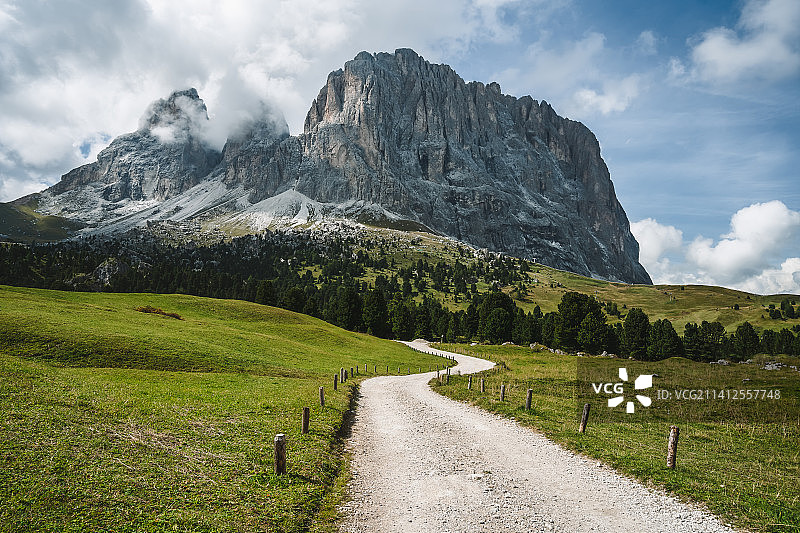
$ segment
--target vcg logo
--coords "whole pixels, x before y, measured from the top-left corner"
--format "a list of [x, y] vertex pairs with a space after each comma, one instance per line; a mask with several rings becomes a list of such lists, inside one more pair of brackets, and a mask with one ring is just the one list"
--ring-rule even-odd
[[[622, 382], [610, 383], [592, 383], [592, 388], [596, 394], [615, 394], [616, 396], [608, 399], [608, 408], [615, 408], [625, 402], [624, 391], [624, 382], [628, 382], [628, 374], [626, 368], [619, 368], [619, 377]], [[644, 390], [652, 387], [652, 379], [653, 375], [639, 375], [634, 382], [634, 390]], [[650, 397], [644, 395], [636, 394], [635, 397], [642, 406], [647, 407], [651, 405], [652, 401]], [[633, 401], [627, 401], [626, 406], [626, 413], [635, 413], [635, 405]]]

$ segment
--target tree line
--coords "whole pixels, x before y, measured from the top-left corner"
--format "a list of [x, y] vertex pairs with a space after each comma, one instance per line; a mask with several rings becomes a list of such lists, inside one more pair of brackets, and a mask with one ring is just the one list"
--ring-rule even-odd
[[787, 328], [778, 331], [764, 330], [760, 336], [750, 322], [745, 322], [737, 327], [734, 333], [728, 335], [723, 325], [719, 322], [686, 323], [683, 336], [679, 335], [668, 319], [658, 319], [652, 322], [642, 309], [633, 308], [628, 311], [623, 320], [612, 325], [607, 323], [603, 312], [604, 306], [592, 297], [581, 293], [567, 292], [562, 299], [555, 314], [552, 342], [548, 344], [549, 338], [542, 339], [545, 344], [572, 350], [581, 350], [595, 354], [606, 351], [640, 360], [654, 361], [680, 355], [698, 361], [710, 361], [726, 358], [738, 361], [745, 360], [758, 353], [800, 355], [800, 335]]
[[[349, 330], [404, 340], [422, 338], [452, 342], [463, 341], [512, 342], [521, 346], [537, 342], [553, 348], [598, 354], [604, 351], [645, 361], [681, 355], [698, 360], [714, 360], [724, 357], [746, 359], [758, 352], [800, 354], [800, 336], [785, 328], [779, 332], [767, 330], [760, 335], [746, 322], [729, 336], [720, 322], [688, 324], [680, 337], [668, 319], [651, 320], [641, 309], [630, 309], [619, 323], [608, 324], [608, 316], [622, 317], [617, 305], [577, 292], [565, 292], [556, 311], [543, 314], [538, 306], [526, 313], [500, 287], [516, 284], [517, 293], [526, 291], [520, 275], [529, 265], [509, 258], [432, 263], [422, 259], [400, 266], [380, 254], [371, 255], [358, 248], [355, 241], [337, 237], [320, 243], [302, 234], [265, 233], [207, 246], [170, 246], [142, 235], [125, 241], [93, 238], [54, 244], [22, 245], [0, 244], [0, 283], [63, 290], [101, 290], [115, 292], [182, 293], [209, 297], [238, 299], [276, 306], [314, 316]], [[439, 292], [452, 292], [457, 301], [469, 302], [466, 310], [452, 311], [426, 292], [427, 280]], [[383, 272], [369, 282], [364, 279], [367, 267]], [[481, 293], [475, 288], [478, 280], [489, 284], [489, 290]], [[787, 316], [795, 311], [789, 302], [781, 308]]]

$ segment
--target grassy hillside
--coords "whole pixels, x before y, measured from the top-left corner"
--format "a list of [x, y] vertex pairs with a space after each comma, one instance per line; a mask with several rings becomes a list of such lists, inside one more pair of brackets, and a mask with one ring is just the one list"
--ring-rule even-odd
[[[701, 502], [716, 514], [737, 525], [764, 532], [800, 532], [800, 373], [786, 366], [778, 370], [763, 370], [764, 355], [754, 364], [721, 366], [675, 358], [657, 362], [643, 362], [604, 358], [580, 358], [512, 346], [482, 346], [444, 345], [445, 349], [472, 353], [498, 362], [498, 368], [473, 377], [473, 388], [467, 391], [467, 377], [451, 376], [449, 385], [435, 382], [435, 389], [450, 397], [472, 403], [540, 430], [550, 438], [585, 455], [599, 459], [620, 471], [673, 492], [683, 498]], [[720, 390], [759, 389], [780, 390], [780, 399], [699, 401], [677, 400], [661, 404], [655, 393], [650, 393], [654, 401], [649, 409], [638, 406], [635, 415], [627, 415], [620, 408], [615, 421], [611, 421], [605, 397], [593, 396], [586, 434], [577, 433], [579, 416], [584, 400], [575, 400], [579, 364], [605, 362], [611, 367], [606, 376], [612, 381], [619, 366], [627, 367], [630, 376], [655, 373], [654, 388], [671, 391], [677, 389], [707, 389]], [[676, 470], [666, 469], [667, 436], [673, 423], [680, 429]], [[524, 409], [528, 387], [533, 390], [532, 410]], [[506, 401], [498, 401], [501, 383], [507, 386]], [[800, 366], [799, 358], [783, 358], [783, 363]], [[485, 380], [486, 392], [482, 395], [478, 387], [481, 377]]]
[[[793, 309], [800, 304], [800, 295], [756, 295], [719, 287], [630, 285], [587, 278], [534, 263], [475, 249], [449, 239], [429, 234], [350, 225], [306, 229], [309, 232], [271, 234], [224, 241], [222, 232], [207, 234], [217, 239], [210, 246], [197, 246], [193, 230], [165, 225], [151, 228], [156, 237], [147, 232], [126, 237], [120, 241], [78, 240], [55, 246], [0, 245], [0, 283], [44, 288], [179, 293], [231, 298], [269, 303], [329, 319], [340, 325], [363, 330], [340, 318], [338, 299], [331, 296], [343, 285], [354, 287], [381, 285], [387, 303], [396, 295], [411, 296], [418, 305], [428, 296], [451, 311], [467, 309], [475, 294], [485, 294], [495, 286], [510, 295], [523, 310], [531, 311], [538, 305], [543, 312], [555, 311], [564, 293], [575, 290], [614, 304], [622, 316], [609, 316], [610, 323], [622, 318], [630, 308], [641, 307], [652, 321], [666, 317], [681, 335], [687, 322], [719, 321], [731, 334], [746, 321], [759, 330], [800, 327], [800, 310], [793, 319], [770, 319], [769, 305], [778, 308], [785, 297], [794, 302]], [[438, 338], [447, 331], [437, 324], [430, 324], [433, 336]], [[302, 295], [286, 295], [292, 288], [300, 288]]]
[[[766, 329], [779, 329], [800, 324], [800, 319], [788, 320], [770, 320], [767, 310], [770, 303], [780, 308], [780, 301], [788, 296], [800, 302], [800, 297], [788, 295], [758, 295], [721, 287], [697, 285], [629, 285], [595, 280], [541, 266], [534, 275], [541, 281], [533, 288], [533, 294], [527, 297], [528, 302], [539, 304], [544, 311], [555, 310], [563, 294], [571, 290], [595, 296], [598, 300], [615, 302], [624, 314], [623, 306], [629, 309], [635, 307], [642, 308], [653, 319], [668, 318], [682, 335], [685, 323], [692, 322], [699, 324], [704, 320], [711, 322], [718, 321], [724, 325], [729, 332], [735, 331], [736, 327], [746, 321], [759, 328]], [[557, 286], [550, 287], [550, 281]]]
[[[345, 331], [318, 320], [278, 309], [243, 302], [174, 295], [132, 294], [94, 294], [0, 287], [0, 466], [0, 531], [282, 531], [325, 530], [332, 509], [327, 502], [343, 464], [338, 436], [356, 383], [377, 365], [379, 370], [425, 366], [444, 362], [392, 342]], [[275, 477], [272, 473], [273, 440], [276, 433], [287, 434], [288, 476]], [[333, 392], [332, 378], [339, 368], [360, 365], [360, 374]], [[311, 406], [311, 432], [300, 434], [301, 407]], [[326, 408], [318, 403], [318, 387], [325, 386]], [[147, 307], [164, 313], [136, 311]]]
[[44, 241], [54, 241], [64, 239], [83, 226], [78, 223], [58, 216], [44, 216], [35, 212], [35, 200], [26, 204], [10, 203], [0, 203], [0, 240], [5, 240], [17, 242]]
[[[564, 293], [574, 291], [596, 296], [597, 300], [615, 302], [623, 315], [628, 308], [641, 307], [652, 320], [668, 318], [681, 335], [687, 322], [718, 321], [731, 333], [746, 320], [757, 328], [779, 330], [800, 324], [800, 318], [789, 320], [771, 320], [766, 309], [772, 304], [779, 308], [781, 300], [788, 296], [800, 304], [800, 295], [760, 295], [714, 286], [692, 285], [633, 285], [592, 279], [531, 262], [529, 271], [522, 273], [525, 292], [521, 294], [516, 283], [502, 288], [526, 311], [532, 311], [537, 304], [543, 312], [555, 311]], [[475, 251], [451, 240], [424, 233], [406, 233], [383, 229], [374, 229], [375, 236], [385, 244], [383, 248], [388, 258], [395, 261], [397, 267], [413, 265], [420, 259], [433, 263], [441, 261], [451, 264], [457, 260], [466, 263], [476, 260]], [[431, 280], [427, 277], [428, 287], [424, 292], [442, 301], [451, 309], [466, 309], [469, 301], [444, 292], [431, 289]], [[390, 277], [396, 273], [396, 267], [380, 270], [368, 269], [366, 280], [372, 280], [379, 274]], [[485, 292], [489, 286], [479, 280], [476, 285], [479, 292]], [[417, 294], [417, 300], [421, 302], [422, 294]], [[477, 257], [484, 257], [482, 252], [478, 252]]]

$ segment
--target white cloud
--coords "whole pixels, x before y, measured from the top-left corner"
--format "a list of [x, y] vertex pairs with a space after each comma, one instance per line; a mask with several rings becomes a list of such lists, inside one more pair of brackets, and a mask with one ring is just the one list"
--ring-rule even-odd
[[553, 46], [550, 35], [546, 34], [540, 40], [528, 47], [523, 61], [524, 69], [516, 71], [525, 74], [518, 80], [514, 80], [514, 84], [540, 95], [559, 95], [573, 92], [575, 86], [602, 78], [598, 65], [605, 48], [605, 35], [594, 32], [587, 35], [581, 39], [558, 46]]
[[640, 260], [645, 264], [650, 264], [661, 258], [664, 254], [679, 251], [683, 245], [683, 235], [682, 231], [674, 227], [660, 224], [652, 218], [648, 218], [637, 222], [631, 223], [631, 231], [635, 236], [640, 245]]
[[631, 223], [631, 229], [640, 244], [640, 260], [656, 283], [700, 283], [726, 286], [764, 294], [780, 292], [800, 293], [800, 258], [786, 256], [798, 249], [800, 233], [800, 212], [790, 210], [781, 200], [754, 204], [738, 211], [731, 217], [731, 230], [717, 241], [699, 236], [685, 246], [681, 231], [672, 226], [663, 225], [652, 219]]
[[0, 201], [8, 201], [37, 192], [46, 187], [46, 184], [38, 180], [20, 180], [0, 175]]
[[800, 230], [800, 213], [789, 210], [780, 200], [766, 203], [758, 203], [742, 209], [732, 216], [731, 223], [731, 233], [722, 236], [720, 241], [715, 244], [712, 240], [699, 237], [689, 245], [686, 256], [689, 261], [696, 265], [714, 279], [718, 279], [724, 282], [734, 282], [757, 274], [770, 266], [777, 252], [785, 249], [786, 244], [791, 242]]
[[657, 48], [658, 40], [654, 32], [650, 30], [642, 31], [636, 41], [637, 51], [641, 54], [650, 56], [657, 54]]
[[590, 89], [581, 89], [574, 94], [574, 105], [582, 115], [598, 112], [605, 115], [615, 112], [621, 112], [626, 110], [634, 99], [640, 94], [641, 77], [635, 74], [620, 80], [610, 80], [603, 83], [603, 93]]
[[[613, 68], [615, 51], [606, 47], [606, 35], [596, 32], [591, 32], [576, 40], [565, 40], [544, 29], [537, 41], [530, 45], [515, 66], [498, 72], [492, 77], [501, 81], [504, 88], [517, 95], [530, 94], [539, 99], [546, 100], [555, 106], [559, 114], [580, 120], [593, 115], [608, 115], [625, 111], [645, 88], [647, 76], [641, 73], [625, 74], [619, 73]], [[635, 46], [640, 47], [641, 35]]]
[[766, 269], [759, 274], [747, 279], [739, 285], [739, 288], [748, 291], [763, 294], [796, 294], [800, 293], [800, 258], [795, 257], [786, 259], [777, 269], [772, 268]]
[[678, 58], [672, 57], [669, 62], [667, 74], [669, 79], [673, 81], [685, 81], [687, 74], [687, 70], [685, 64]]
[[675, 268], [672, 257], [677, 256], [683, 249], [683, 232], [673, 226], [659, 224], [655, 219], [648, 218], [640, 221], [631, 223], [630, 228], [640, 246], [639, 260], [656, 283], [681, 283], [683, 280], [676, 280], [675, 273]]
[[475, 43], [507, 43], [519, 38], [519, 23], [525, 12], [550, 12], [552, 3], [514, 0], [388, 0], [380, 3], [367, 0], [230, 0], [196, 0], [190, 4], [168, 0], [135, 0], [94, 4], [79, 0], [66, 0], [55, 4], [14, 0], [0, 2], [0, 95], [2, 152], [14, 163], [4, 167], [5, 174], [14, 178], [4, 190], [27, 191], [26, 178], [36, 184], [55, 182], [61, 174], [86, 161], [79, 147], [88, 141], [90, 155], [97, 154], [108, 138], [134, 130], [146, 105], [175, 91], [195, 86], [205, 101], [213, 124], [208, 138], [220, 147], [227, 133], [264, 112], [263, 101], [284, 112], [292, 133], [300, 133], [308, 107], [329, 73], [362, 50], [377, 52], [410, 46], [429, 60], [468, 54]]
[[750, 0], [745, 4], [736, 28], [719, 27], [707, 30], [693, 46], [691, 52], [691, 77], [704, 82], [732, 83], [745, 80], [778, 80], [796, 76], [800, 70], [800, 3], [795, 0]]

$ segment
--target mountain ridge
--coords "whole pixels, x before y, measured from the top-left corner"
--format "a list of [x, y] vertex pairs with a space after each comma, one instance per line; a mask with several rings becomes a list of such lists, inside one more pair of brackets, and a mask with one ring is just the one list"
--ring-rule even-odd
[[601, 156], [598, 140], [583, 124], [560, 117], [548, 103], [503, 94], [498, 83], [465, 82], [449, 66], [429, 63], [411, 49], [400, 49], [393, 53], [361, 53], [331, 74], [310, 107], [302, 134], [291, 136], [284, 121], [271, 117], [252, 123], [249, 129], [228, 140], [220, 153], [204, 145], [201, 131], [208, 118], [204, 104], [195, 90], [178, 91], [152, 105], [138, 131], [118, 137], [93, 162], [65, 174], [60, 182], [36, 196], [38, 213], [59, 216], [93, 226], [83, 231], [99, 233], [122, 232], [152, 220], [199, 221], [209, 227], [241, 225], [253, 232], [264, 228], [264, 224], [313, 224], [328, 218], [343, 218], [377, 224], [411, 224], [488, 250], [505, 252], [584, 275], [625, 282], [652, 283], [638, 259], [638, 247]]

